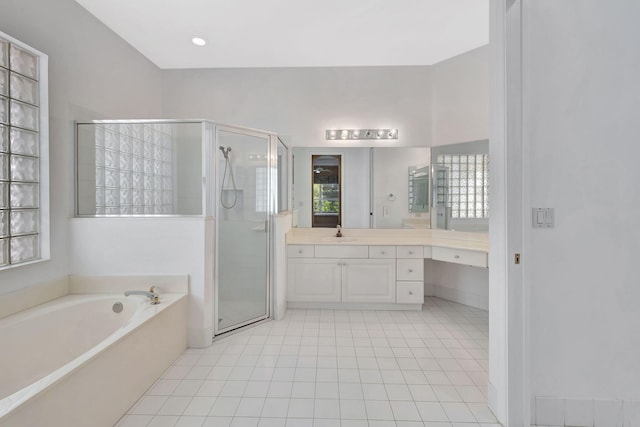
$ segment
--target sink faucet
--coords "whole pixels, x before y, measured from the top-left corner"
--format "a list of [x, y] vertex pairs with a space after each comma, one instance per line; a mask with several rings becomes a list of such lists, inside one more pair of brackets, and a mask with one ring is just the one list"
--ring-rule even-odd
[[336, 237], [341, 237], [343, 236], [341, 227], [338, 223], [337, 228], [337, 232], [335, 236]]
[[149, 291], [134, 290], [126, 291], [124, 292], [125, 297], [131, 295], [142, 295], [146, 296], [151, 300], [151, 304], [154, 305], [159, 304], [159, 294], [155, 292], [155, 286], [151, 286]]

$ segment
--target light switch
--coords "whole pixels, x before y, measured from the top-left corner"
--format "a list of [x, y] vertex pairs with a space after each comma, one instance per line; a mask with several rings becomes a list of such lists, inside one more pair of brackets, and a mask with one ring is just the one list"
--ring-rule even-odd
[[533, 228], [554, 228], [554, 208], [532, 208], [532, 224]]
[[390, 207], [388, 206], [383, 206], [383, 217], [389, 217], [390, 215]]

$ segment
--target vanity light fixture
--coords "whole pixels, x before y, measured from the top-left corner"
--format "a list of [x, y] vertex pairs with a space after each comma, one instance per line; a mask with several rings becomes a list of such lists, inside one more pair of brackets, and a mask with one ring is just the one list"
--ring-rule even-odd
[[343, 140], [367, 140], [371, 139], [384, 140], [398, 140], [398, 129], [331, 129], [325, 131], [325, 136], [326, 140], [334, 140], [338, 139]]
[[206, 40], [203, 39], [199, 37], [195, 37], [191, 39], [192, 43], [196, 45], [197, 46], [202, 46], [206, 45]]

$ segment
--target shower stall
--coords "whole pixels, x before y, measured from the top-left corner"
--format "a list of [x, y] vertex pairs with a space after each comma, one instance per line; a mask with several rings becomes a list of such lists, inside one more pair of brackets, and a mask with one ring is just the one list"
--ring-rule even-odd
[[277, 177], [277, 164], [274, 164], [277, 136], [263, 132], [225, 126], [216, 126], [217, 160], [216, 164], [217, 216], [217, 254], [216, 258], [217, 288], [216, 332], [222, 333], [269, 317], [271, 301], [270, 282], [270, 217], [276, 211], [277, 189]]
[[[287, 210], [287, 149], [275, 133], [197, 120], [101, 120], [76, 123], [76, 217], [106, 217], [167, 218], [195, 218], [212, 225], [213, 232], [208, 234], [204, 252], [213, 252], [203, 256], [203, 283], [191, 283], [191, 309], [203, 319], [201, 323], [218, 335], [270, 317], [272, 308], [273, 260], [272, 218], [278, 211]], [[171, 269], [180, 271], [180, 264]]]

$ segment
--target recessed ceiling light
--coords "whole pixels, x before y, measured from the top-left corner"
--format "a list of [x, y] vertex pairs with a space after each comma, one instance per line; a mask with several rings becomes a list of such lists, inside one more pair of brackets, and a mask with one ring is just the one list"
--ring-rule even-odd
[[193, 39], [192, 37], [192, 43], [198, 46], [202, 46], [206, 45], [206, 41], [203, 39], [198, 37], [194, 37]]

